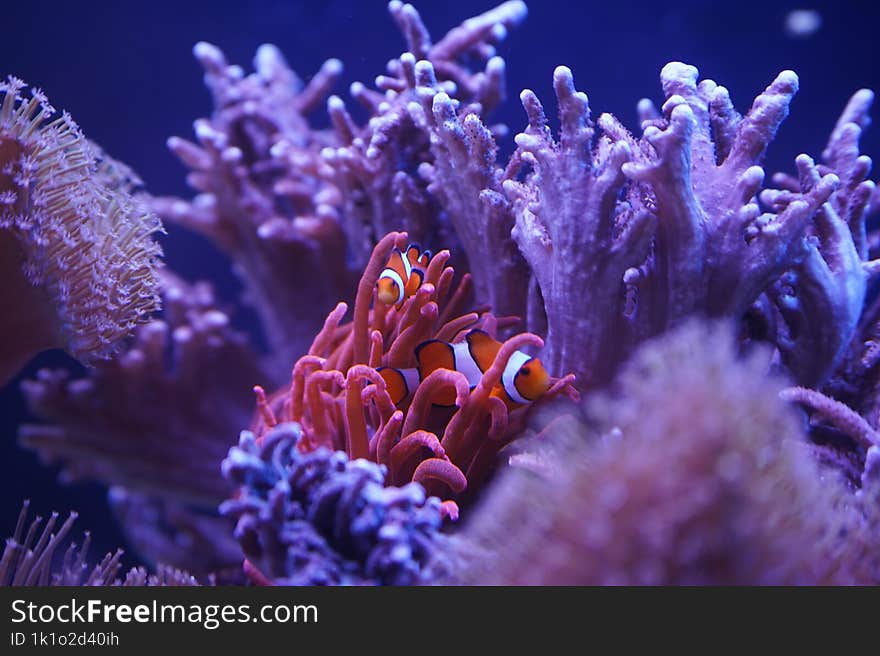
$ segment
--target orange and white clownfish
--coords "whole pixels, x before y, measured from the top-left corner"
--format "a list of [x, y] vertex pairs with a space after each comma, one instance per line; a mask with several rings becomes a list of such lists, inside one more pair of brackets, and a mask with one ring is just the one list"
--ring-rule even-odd
[[[467, 333], [463, 341], [454, 344], [432, 339], [417, 346], [415, 353], [418, 364], [418, 368], [402, 369], [383, 367], [378, 369], [394, 404], [398, 405], [414, 392], [419, 383], [437, 369], [447, 369], [457, 371], [464, 375], [472, 389], [478, 384], [483, 374], [493, 364], [502, 344], [482, 330], [474, 329]], [[500, 382], [492, 392], [492, 396], [500, 397], [509, 408], [531, 403], [544, 394], [550, 387], [549, 375], [540, 360], [518, 350], [511, 355], [503, 372]], [[449, 406], [454, 405], [455, 393], [451, 391], [434, 400], [435, 404]]]
[[386, 305], [394, 305], [399, 309], [405, 300], [415, 294], [423, 282], [426, 268], [432, 256], [431, 252], [427, 250], [423, 252], [418, 244], [410, 244], [404, 253], [397, 248], [392, 251], [385, 268], [380, 275], [377, 282], [379, 300]]

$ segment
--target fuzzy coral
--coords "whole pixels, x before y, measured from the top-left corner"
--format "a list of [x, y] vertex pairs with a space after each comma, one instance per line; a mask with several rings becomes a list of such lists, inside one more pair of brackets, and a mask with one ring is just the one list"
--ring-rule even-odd
[[[692, 323], [643, 347], [619, 374], [614, 396], [592, 399], [585, 423], [575, 422], [574, 433], [557, 432], [554, 456], [546, 456], [554, 472], [549, 478], [524, 472], [510, 476], [491, 492], [483, 508], [472, 515], [464, 537], [474, 541], [467, 547], [478, 554], [460, 580], [466, 583], [541, 584], [787, 584], [853, 582], [854, 561], [840, 557], [840, 528], [849, 516], [839, 508], [846, 492], [833, 473], [822, 474], [811, 460], [792, 414], [776, 397], [781, 383], [764, 377], [769, 362], [765, 350], [741, 361], [736, 355], [732, 332]], [[598, 438], [585, 443], [584, 434], [594, 433]]]
[[240, 488], [236, 497], [224, 503], [220, 511], [237, 519], [236, 534], [249, 561], [245, 564], [253, 579], [279, 585], [371, 584], [402, 585], [430, 582], [431, 563], [441, 539], [438, 530], [442, 521], [439, 498], [427, 498], [422, 486], [413, 483], [400, 487], [385, 487], [385, 468], [362, 459], [350, 460], [343, 453], [322, 448], [303, 454], [299, 447], [304, 435], [297, 424], [280, 424], [271, 429], [258, 444], [253, 433], [243, 430], [238, 446], [232, 448], [222, 466], [225, 475]]
[[87, 563], [90, 537], [87, 532], [81, 546], [69, 541], [68, 536], [77, 517], [77, 513], [71, 513], [61, 525], [57, 526], [58, 514], [54, 512], [42, 527], [43, 519], [38, 516], [27, 525], [29, 501], [24, 502], [13, 536], [7, 539], [0, 561], [0, 586], [103, 586], [114, 585], [137, 586], [168, 586], [199, 585], [198, 581], [187, 573], [170, 567], [160, 566], [154, 574], [149, 574], [144, 567], [134, 567], [120, 579], [122, 550], [107, 554], [100, 562], [92, 566]]
[[0, 384], [6, 382], [35, 352], [61, 346], [86, 363], [111, 356], [134, 327], [159, 306], [157, 268], [161, 250], [151, 236], [162, 229], [159, 220], [131, 195], [131, 186], [122, 182], [114, 162], [89, 143], [67, 112], [58, 116], [42, 92], [34, 88], [29, 99], [23, 95], [24, 83], [12, 77], [0, 84], [0, 269], [4, 283], [0, 303], [2, 337], [0, 351]]

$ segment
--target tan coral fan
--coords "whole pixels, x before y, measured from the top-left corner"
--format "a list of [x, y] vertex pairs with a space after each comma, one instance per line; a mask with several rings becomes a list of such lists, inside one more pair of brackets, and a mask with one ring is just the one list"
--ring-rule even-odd
[[151, 235], [162, 230], [159, 220], [130, 194], [128, 175], [121, 179], [115, 171], [125, 170], [95, 150], [66, 111], [58, 117], [40, 90], [32, 90], [30, 99], [21, 95], [25, 84], [12, 76], [0, 86], [0, 232], [5, 273], [16, 277], [8, 281], [2, 302], [4, 331], [18, 321], [13, 337], [38, 334], [15, 353], [16, 342], [6, 347], [10, 352], [2, 366], [10, 376], [15, 370], [6, 361], [16, 355], [20, 365], [37, 350], [61, 345], [83, 362], [108, 357], [140, 319], [159, 307], [156, 271], [161, 250]]

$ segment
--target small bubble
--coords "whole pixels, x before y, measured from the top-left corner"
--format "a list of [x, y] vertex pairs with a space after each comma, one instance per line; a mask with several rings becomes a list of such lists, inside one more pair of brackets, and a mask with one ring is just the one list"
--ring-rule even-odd
[[818, 11], [810, 9], [798, 9], [789, 12], [786, 16], [784, 25], [786, 33], [793, 38], [805, 39], [810, 37], [816, 33], [821, 27], [822, 23], [822, 18]]

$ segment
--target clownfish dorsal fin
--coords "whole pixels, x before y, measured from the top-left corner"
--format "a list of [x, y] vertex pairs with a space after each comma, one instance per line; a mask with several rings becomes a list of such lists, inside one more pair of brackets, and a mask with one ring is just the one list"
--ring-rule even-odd
[[501, 347], [501, 343], [493, 338], [485, 331], [478, 329], [471, 329], [465, 336], [471, 355], [481, 372], [485, 372], [493, 363]]
[[451, 370], [455, 370], [455, 360], [453, 347], [449, 343], [438, 340], [428, 340], [418, 345], [415, 350], [415, 355], [418, 365], [420, 377], [423, 380], [435, 370], [443, 368]]
[[433, 254], [430, 250], [426, 250], [419, 256], [418, 261], [419, 265], [423, 267], [427, 267]]

